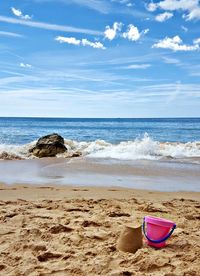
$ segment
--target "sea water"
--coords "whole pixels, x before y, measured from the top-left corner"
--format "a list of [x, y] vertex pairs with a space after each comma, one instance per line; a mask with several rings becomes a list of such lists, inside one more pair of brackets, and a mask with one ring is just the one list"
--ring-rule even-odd
[[27, 151], [35, 144], [37, 139], [42, 136], [53, 133], [57, 133], [64, 137], [66, 146], [69, 151], [80, 151], [86, 156], [98, 158], [108, 158], [122, 160], [129, 160], [142, 159], [157, 160], [165, 158], [180, 159], [191, 158], [195, 162], [199, 162], [200, 154], [200, 118], [179, 118], [139, 119], [123, 118], [113, 119], [109, 118], [105, 119], [59, 118], [0, 118], [0, 154], [5, 151], [9, 154], [15, 154], [25, 158], [30, 156]]

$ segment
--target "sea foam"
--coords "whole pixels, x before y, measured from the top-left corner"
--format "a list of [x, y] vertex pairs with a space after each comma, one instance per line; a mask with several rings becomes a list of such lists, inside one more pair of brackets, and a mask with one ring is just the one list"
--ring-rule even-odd
[[[77, 152], [77, 151], [81, 152], [83, 156], [94, 158], [100, 158], [126, 160], [131, 160], [144, 159], [148, 160], [173, 159], [200, 158], [200, 141], [184, 143], [176, 142], [161, 142], [154, 140], [146, 133], [142, 139], [136, 139], [132, 141], [123, 141], [117, 144], [109, 143], [103, 140], [98, 140], [89, 142], [83, 141], [79, 142], [79, 141], [65, 139], [65, 144], [67, 148], [69, 153]], [[28, 144], [22, 145], [12, 145], [0, 144], [0, 156], [5, 152], [10, 155], [15, 155], [26, 159], [30, 158], [34, 158], [29, 151], [36, 143], [36, 141], [32, 141], [34, 142]], [[58, 157], [66, 157], [66, 154], [62, 154]]]

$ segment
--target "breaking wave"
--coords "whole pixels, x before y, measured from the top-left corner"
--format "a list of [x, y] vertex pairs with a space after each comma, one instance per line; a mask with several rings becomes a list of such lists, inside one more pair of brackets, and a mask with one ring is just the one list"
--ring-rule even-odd
[[[132, 141], [123, 141], [118, 144], [112, 144], [107, 142], [103, 140], [98, 140], [90, 142], [80, 142], [72, 140], [65, 140], [65, 144], [69, 152], [60, 155], [57, 157], [67, 157], [71, 154], [75, 152], [81, 152], [83, 156], [95, 158], [107, 158], [123, 160], [134, 160], [141, 159], [152, 160], [171, 159], [175, 160], [180, 159], [193, 159], [196, 163], [195, 158], [198, 159], [200, 158], [200, 141], [183, 143], [177, 142], [160, 142], [154, 140], [146, 134], [142, 139], [136, 139]], [[24, 159], [35, 158], [28, 152], [36, 143], [36, 141], [32, 141], [34, 142], [24, 145], [20, 146], [12, 145], [0, 144], [0, 159]]]

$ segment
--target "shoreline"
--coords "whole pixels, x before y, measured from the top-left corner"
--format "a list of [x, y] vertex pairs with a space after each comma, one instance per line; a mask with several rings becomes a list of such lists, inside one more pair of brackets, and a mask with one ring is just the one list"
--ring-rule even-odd
[[59, 185], [83, 186], [106, 187], [108, 186], [130, 188], [146, 190], [164, 191], [168, 192], [172, 191], [177, 192], [177, 191], [200, 192], [200, 187], [199, 183], [200, 175], [199, 165], [195, 165], [180, 163], [163, 162], [142, 160], [138, 160], [130, 162], [124, 162], [117, 160], [86, 158], [75, 158], [71, 159], [59, 158], [45, 158], [41, 159], [23, 160], [0, 161], [0, 182], [8, 185], [12, 185], [16, 183], [34, 185], [48, 185], [52, 184]]

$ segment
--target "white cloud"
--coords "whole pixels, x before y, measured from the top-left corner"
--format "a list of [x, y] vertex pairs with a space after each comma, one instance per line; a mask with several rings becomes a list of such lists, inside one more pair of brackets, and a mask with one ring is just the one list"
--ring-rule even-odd
[[197, 0], [164, 0], [157, 3], [157, 7], [158, 7], [165, 10], [171, 10], [171, 11], [180, 9], [183, 10], [191, 10], [197, 6], [199, 1]]
[[132, 7], [134, 5], [130, 2], [132, 1], [126, 0], [111, 0], [111, 2], [115, 2], [120, 4], [125, 5], [128, 7]]
[[173, 11], [180, 10], [184, 12], [187, 12], [187, 14], [182, 16], [187, 20], [200, 19], [200, 9], [199, 0], [164, 0], [157, 3], [155, 3], [151, 2], [147, 7], [148, 10], [152, 12], [159, 8], [168, 11]]
[[62, 0], [62, 2], [67, 2], [65, 3], [69, 4], [69, 2], [78, 4], [79, 5], [84, 6], [91, 9], [98, 11], [104, 14], [107, 14], [108, 13], [110, 9], [110, 5], [109, 5], [108, 1], [96, 0], [69, 0], [71, 1], [67, 0]]
[[23, 35], [16, 33], [10, 32], [0, 31], [0, 36], [4, 36], [15, 37], [20, 38], [25, 37]]
[[165, 12], [161, 14], [160, 14], [155, 17], [155, 20], [159, 22], [163, 22], [171, 18], [172, 16], [173, 18], [173, 13]]
[[[200, 84], [190, 83], [170, 82], [152, 85], [141, 85], [141, 83], [133, 89], [127, 89], [101, 90], [93, 88], [85, 90], [84, 88], [79, 89], [61, 88], [54, 89], [48, 86], [34, 88], [29, 86], [25, 87], [20, 85], [20, 89], [16, 89], [15, 83], [13, 79], [11, 88], [7, 86], [6, 93], [0, 93], [1, 111], [1, 116], [14, 116], [47, 117], [51, 116], [58, 117], [101, 117], [134, 117], [154, 117], [155, 113], [159, 117], [185, 116], [185, 114], [193, 117], [198, 116], [199, 109], [198, 109], [200, 98], [199, 92], [200, 88]], [[35, 80], [29, 77], [28, 83]], [[102, 102], [105, 102], [105, 108], [102, 108]], [[35, 79], [36, 83], [40, 83], [38, 79]], [[175, 102], [174, 95], [178, 98]], [[166, 107], [170, 102], [170, 107]], [[5, 91], [5, 87], [1, 91]], [[131, 112], [134, 108], [134, 113]], [[149, 108], [150, 104], [152, 108]]]
[[85, 46], [89, 46], [93, 48], [100, 49], [106, 49], [102, 43], [100, 42], [92, 42], [86, 39], [80, 39], [82, 40], [77, 39], [74, 37], [66, 37], [58, 36], [54, 39], [57, 41], [61, 43], [73, 44], [74, 45], [78, 46], [80, 45]]
[[16, 9], [13, 7], [11, 7], [11, 10], [14, 15], [19, 17], [23, 14], [22, 13], [20, 10]]
[[88, 46], [98, 49], [106, 49], [102, 43], [100, 42], [92, 42], [86, 39], [82, 39], [81, 42], [83, 46]]
[[60, 31], [64, 32], [77, 33], [81, 33], [93, 35], [103, 35], [103, 32], [98, 31], [89, 29], [85, 29], [68, 26], [53, 24], [46, 23], [42, 22], [32, 21], [26, 21], [21, 19], [17, 19], [5, 16], [1, 16], [0, 14], [0, 22], [4, 22], [14, 24], [22, 25], [30, 27], [43, 29], [48, 30]]
[[185, 19], [189, 21], [195, 19], [200, 19], [200, 6], [199, 6], [195, 8], [190, 11], [187, 15], [183, 16], [183, 18], [187, 18]]
[[55, 40], [60, 42], [61, 43], [66, 43], [76, 45], [80, 45], [81, 41], [73, 37], [65, 37], [59, 36], [55, 38]]
[[132, 64], [130, 65], [129, 65], [125, 67], [122, 68], [124, 69], [146, 69], [152, 66], [150, 65], [152, 64]]
[[119, 34], [124, 38], [132, 41], [136, 41], [139, 40], [142, 34], [146, 34], [149, 30], [150, 29], [147, 29], [141, 32], [139, 32], [138, 28], [132, 24], [129, 24], [126, 32], [121, 33], [122, 28], [123, 24], [118, 22], [114, 22], [112, 29], [110, 26], [106, 26], [106, 29], [104, 33], [106, 38], [110, 40], [114, 40], [112, 39], [116, 38], [117, 34]]
[[172, 38], [166, 37], [162, 40], [159, 40], [159, 42], [154, 44], [152, 47], [155, 48], [172, 49], [170, 50], [177, 51], [195, 51], [200, 49], [198, 43], [196, 43], [192, 45], [187, 45], [182, 43], [182, 39], [177, 35]]
[[131, 24], [127, 26], [129, 27], [128, 28], [127, 31], [122, 34], [122, 36], [126, 39], [130, 40], [131, 41], [136, 41], [140, 39], [142, 34], [146, 34], [149, 30], [150, 29], [145, 29], [144, 31], [140, 32], [139, 31], [137, 27]]
[[11, 7], [11, 10], [14, 15], [22, 19], [29, 20], [31, 19], [31, 16], [27, 15], [23, 15], [22, 11], [13, 7]]
[[115, 22], [113, 25], [113, 27], [107, 26], [106, 27], [104, 34], [106, 39], [113, 40], [116, 36], [118, 31], [120, 32], [122, 28], [122, 24], [123, 25], [121, 22], [117, 23], [119, 22]]
[[155, 11], [157, 8], [157, 4], [153, 3], [149, 3], [151, 4], [147, 5], [147, 10], [151, 12]]
[[129, 39], [127, 40], [136, 41], [140, 38], [141, 35], [138, 29], [138, 28], [131, 24], [128, 26], [128, 27], [127, 31], [123, 33], [123, 37]]
[[146, 29], [142, 31], [142, 34], [147, 34], [149, 31], [149, 29]]
[[136, 41], [140, 39], [142, 35], [148, 33], [149, 29], [146, 29], [141, 32], [139, 32], [138, 28], [132, 24], [129, 24], [127, 28], [126, 32], [121, 33], [122, 29], [123, 23], [119, 22], [114, 22], [112, 29], [110, 26], [106, 26], [105, 33], [104, 31], [105, 38], [110, 39], [108, 40], [113, 40], [117, 35], [121, 35], [120, 36], [131, 41]]
[[195, 45], [200, 45], [200, 38], [198, 38], [193, 41]]
[[169, 57], [163, 57], [164, 62], [167, 64], [178, 64], [176, 65], [180, 64], [180, 61], [177, 59]]
[[24, 63], [20, 63], [20, 67], [25, 68], [32, 68], [32, 65], [31, 65], [27, 63], [26, 64]]
[[38, 2], [40, 3], [45, 2], [43, 3], [50, 2], [54, 2], [57, 4], [59, 2], [66, 5], [73, 5], [75, 4], [82, 7], [96, 11], [97, 11], [103, 14], [107, 14], [111, 11], [112, 7], [108, 0], [33, 0], [34, 2]]
[[181, 29], [185, 32], [189, 31], [188, 30], [188, 28], [184, 26], [181, 26]]

